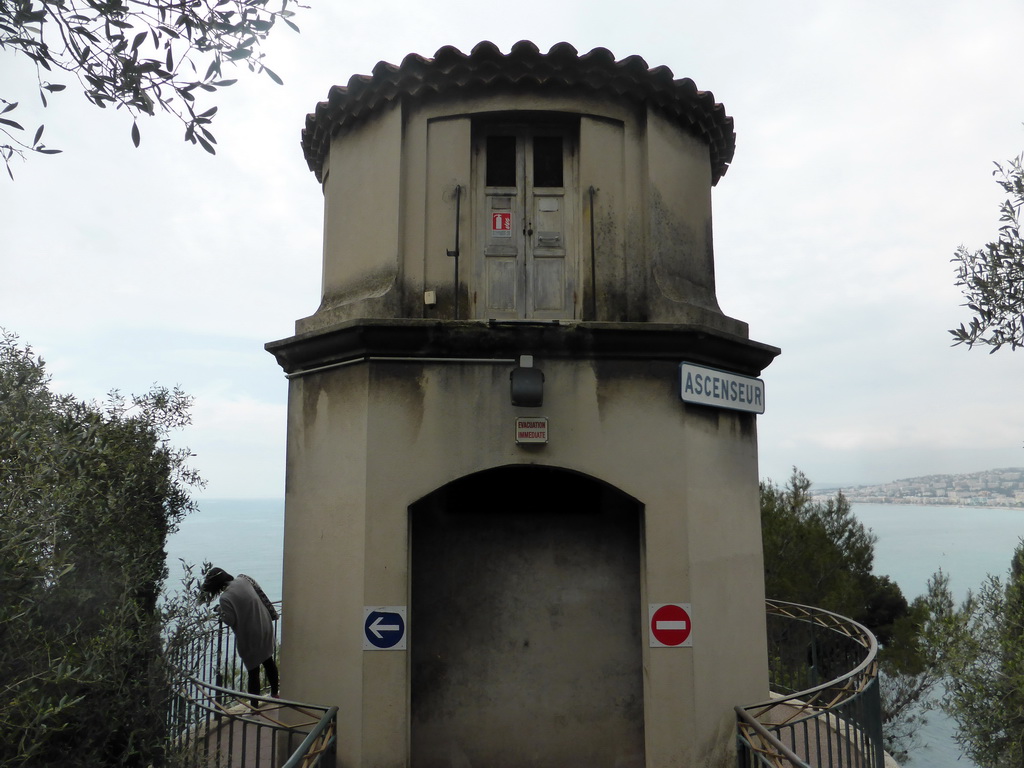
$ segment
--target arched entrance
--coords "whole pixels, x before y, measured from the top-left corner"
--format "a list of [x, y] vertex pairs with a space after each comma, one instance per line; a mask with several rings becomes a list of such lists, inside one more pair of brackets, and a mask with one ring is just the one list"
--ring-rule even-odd
[[412, 581], [410, 635], [412, 694], [412, 765], [416, 768], [450, 766], [594, 768], [644, 765], [641, 580], [641, 505], [635, 499], [591, 477], [548, 467], [510, 466], [474, 474], [442, 487], [411, 506]]

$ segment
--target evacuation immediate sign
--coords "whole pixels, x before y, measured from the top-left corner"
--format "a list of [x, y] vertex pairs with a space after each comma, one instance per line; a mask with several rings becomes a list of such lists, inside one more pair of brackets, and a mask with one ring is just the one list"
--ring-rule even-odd
[[650, 647], [692, 647], [692, 633], [691, 607], [690, 603], [672, 603], [668, 604], [649, 604]]
[[548, 442], [548, 419], [545, 417], [516, 417], [515, 422], [515, 440], [517, 444], [544, 444]]

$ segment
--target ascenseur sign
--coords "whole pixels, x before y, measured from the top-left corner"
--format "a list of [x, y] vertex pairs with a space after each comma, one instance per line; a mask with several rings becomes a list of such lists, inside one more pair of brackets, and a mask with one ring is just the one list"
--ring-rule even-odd
[[711, 406], [726, 409], [763, 414], [765, 410], [765, 385], [761, 379], [732, 373], [684, 362], [680, 366], [680, 383], [681, 397], [684, 402]]

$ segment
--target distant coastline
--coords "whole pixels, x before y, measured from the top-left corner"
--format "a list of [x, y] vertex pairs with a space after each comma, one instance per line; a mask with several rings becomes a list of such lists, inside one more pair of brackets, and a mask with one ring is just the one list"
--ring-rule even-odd
[[822, 501], [841, 492], [849, 501], [857, 503], [977, 507], [982, 508], [1024, 508], [1024, 468], [1002, 468], [972, 473], [931, 475], [902, 479], [874, 485], [838, 486], [814, 489], [814, 500]]

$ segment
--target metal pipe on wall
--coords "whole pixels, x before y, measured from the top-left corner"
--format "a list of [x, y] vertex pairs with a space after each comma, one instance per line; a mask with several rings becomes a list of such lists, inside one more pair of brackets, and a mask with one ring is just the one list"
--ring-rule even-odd
[[461, 185], [456, 185], [455, 192], [456, 208], [454, 234], [455, 245], [454, 250], [446, 250], [447, 256], [455, 258], [454, 267], [454, 319], [460, 320], [459, 292], [459, 273], [460, 239], [461, 199]]
[[595, 219], [594, 199], [596, 192], [595, 187], [591, 185], [588, 190], [589, 194], [590, 208], [590, 266], [591, 288], [591, 321], [597, 321], [597, 294], [596, 271]]

